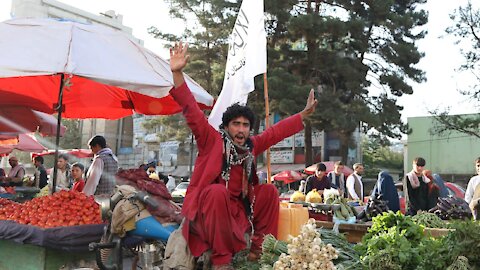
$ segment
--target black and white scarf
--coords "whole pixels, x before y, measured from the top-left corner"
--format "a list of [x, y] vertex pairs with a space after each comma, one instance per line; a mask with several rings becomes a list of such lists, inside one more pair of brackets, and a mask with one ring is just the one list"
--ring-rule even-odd
[[228, 190], [228, 183], [230, 179], [230, 172], [232, 166], [241, 164], [243, 166], [242, 185], [242, 201], [244, 205], [246, 214], [251, 226], [251, 234], [254, 235], [254, 229], [252, 220], [253, 214], [253, 209], [255, 202], [255, 196], [253, 190], [253, 185], [249, 198], [249, 187], [253, 180], [254, 164], [254, 157], [252, 153], [253, 145], [252, 141], [248, 138], [244, 146], [239, 145], [234, 143], [231, 137], [227, 131], [223, 129], [219, 129], [224, 142], [224, 154], [225, 156], [222, 169], [221, 176], [225, 181], [227, 190]]
[[[235, 144], [230, 136], [227, 131], [221, 128], [220, 132], [224, 142], [224, 149], [225, 153], [224, 163], [222, 169], [221, 177], [226, 181], [228, 188], [228, 183], [230, 179], [230, 175], [231, 167], [235, 165], [243, 165], [244, 172], [246, 173], [246, 178], [248, 179], [248, 183], [252, 183], [252, 178], [253, 164], [254, 158], [252, 152], [253, 145], [250, 139], [247, 139], [246, 144], [243, 146]], [[243, 194], [245, 196], [247, 195]]]

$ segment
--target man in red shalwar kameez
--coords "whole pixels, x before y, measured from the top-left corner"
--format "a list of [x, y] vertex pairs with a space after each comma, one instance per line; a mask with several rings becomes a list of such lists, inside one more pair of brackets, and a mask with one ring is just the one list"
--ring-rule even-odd
[[277, 235], [279, 210], [278, 190], [271, 184], [259, 185], [255, 165], [254, 158], [273, 145], [303, 129], [302, 119], [313, 113], [317, 103], [311, 90], [305, 109], [299, 113], [281, 121], [258, 135], [249, 137], [254, 121], [254, 114], [248, 107], [235, 104], [229, 107], [223, 115], [219, 132], [210, 126], [205, 116], [198, 106], [193, 96], [185, 83], [182, 71], [188, 62], [187, 47], [180, 43], [170, 50], [170, 63], [175, 86], [169, 93], [181, 107], [188, 124], [194, 134], [198, 149], [198, 155], [182, 209], [182, 213], [186, 218], [182, 231], [193, 255], [197, 257], [207, 250], [212, 250], [211, 261], [215, 269], [232, 269], [231, 262], [234, 254], [246, 248], [245, 232], [252, 234], [249, 259], [258, 259], [264, 235], [270, 234]]

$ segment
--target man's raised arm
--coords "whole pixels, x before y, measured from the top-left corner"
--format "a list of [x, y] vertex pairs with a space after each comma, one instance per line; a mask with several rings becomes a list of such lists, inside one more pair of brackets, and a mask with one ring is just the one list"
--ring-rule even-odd
[[175, 87], [178, 88], [179, 87], [185, 82], [184, 77], [182, 71], [188, 62], [190, 56], [187, 53], [188, 45], [186, 44], [184, 45], [181, 41], [180, 43], [176, 43], [174, 47], [170, 49], [170, 65], [173, 76], [174, 82]]

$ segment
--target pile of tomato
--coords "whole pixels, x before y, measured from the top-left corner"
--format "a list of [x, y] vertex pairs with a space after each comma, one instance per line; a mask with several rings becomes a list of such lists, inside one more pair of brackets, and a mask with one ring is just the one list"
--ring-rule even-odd
[[99, 206], [95, 201], [93, 196], [87, 196], [83, 193], [72, 191], [68, 191], [62, 190], [51, 195], [35, 198], [22, 204], [14, 202], [4, 199], [0, 199], [0, 220], [11, 220], [21, 224], [27, 224], [44, 228], [48, 228], [64, 226], [71, 226], [89, 224], [98, 224], [102, 223]]

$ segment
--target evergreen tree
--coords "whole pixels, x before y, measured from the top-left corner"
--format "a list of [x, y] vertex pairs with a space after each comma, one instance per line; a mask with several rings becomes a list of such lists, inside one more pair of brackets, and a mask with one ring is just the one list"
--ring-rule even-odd
[[[328, 131], [337, 131], [341, 136], [341, 154], [345, 161], [352, 132], [362, 123], [363, 129], [376, 129], [382, 137], [398, 138], [409, 129], [400, 119], [401, 108], [397, 103], [397, 97], [413, 93], [410, 81], [419, 83], [425, 80], [424, 72], [414, 67], [424, 55], [417, 50], [415, 42], [424, 37], [425, 32], [418, 28], [427, 23], [427, 14], [418, 6], [426, 0], [347, 1], [343, 0], [332, 1], [306, 0], [265, 0], [268, 41], [268, 78], [272, 109], [288, 116], [302, 109], [309, 89], [315, 88], [320, 103], [314, 116], [306, 122], [306, 149], [311, 149], [311, 128]], [[185, 71], [212, 93], [217, 93], [221, 88], [226, 57], [228, 37], [242, 1], [198, 0], [170, 0], [172, 17], [195, 20], [200, 27], [186, 32], [181, 36], [191, 44], [192, 65]], [[249, 96], [249, 104], [261, 115], [264, 110], [263, 85], [261, 78], [256, 79], [257, 90]], [[153, 27], [149, 30], [158, 37], [172, 41], [180, 39], [162, 32]], [[307, 163], [311, 163], [311, 157], [307, 154]]]
[[[312, 125], [319, 130], [336, 131], [341, 135], [341, 154], [345, 161], [352, 132], [362, 123], [364, 129], [375, 129], [384, 137], [398, 138], [409, 129], [400, 119], [401, 107], [396, 104], [397, 98], [405, 94], [412, 94], [413, 91], [407, 80], [421, 82], [425, 80], [424, 72], [415, 68], [423, 54], [417, 51], [415, 42], [424, 37], [424, 31], [417, 31], [416, 27], [424, 25], [427, 21], [427, 14], [416, 6], [425, 2], [424, 0], [400, 1], [310, 1], [286, 1], [292, 5], [291, 9], [275, 9], [280, 14], [274, 14], [273, 18], [282, 18], [289, 17], [288, 21], [279, 21], [280, 33], [272, 35], [286, 38], [279, 38], [275, 45], [281, 49], [283, 64], [290, 73], [300, 76], [302, 85], [312, 86], [318, 93], [319, 105], [315, 115], [312, 119]], [[381, 89], [379, 94], [372, 92], [372, 86]]]

